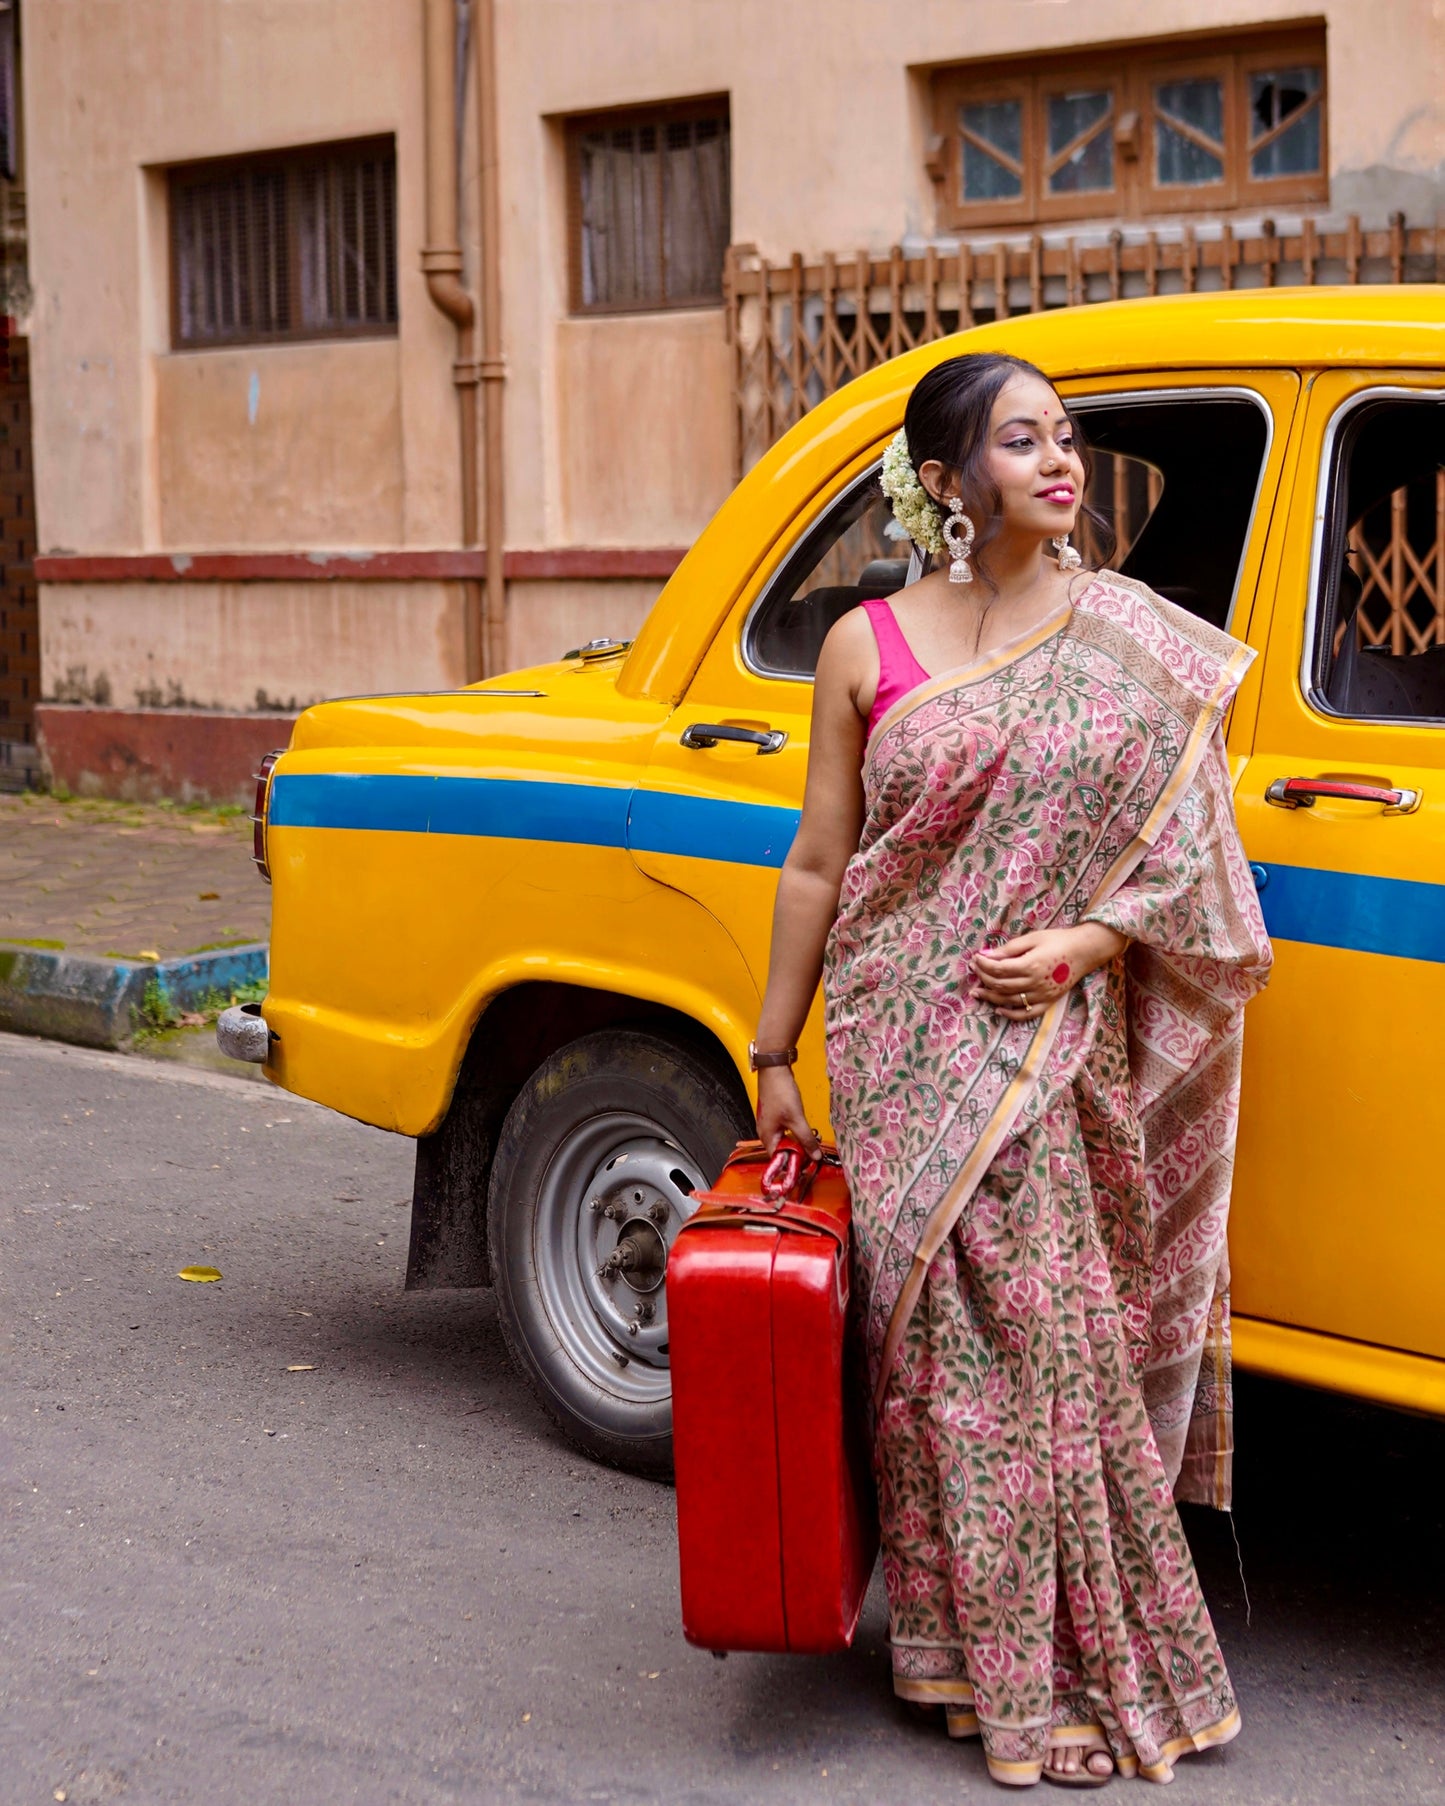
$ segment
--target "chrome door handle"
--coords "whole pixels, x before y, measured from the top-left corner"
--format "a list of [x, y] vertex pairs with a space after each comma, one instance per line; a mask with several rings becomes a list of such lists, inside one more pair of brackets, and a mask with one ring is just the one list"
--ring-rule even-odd
[[1382, 814], [1413, 814], [1420, 806], [1423, 793], [1416, 789], [1378, 786], [1339, 780], [1296, 777], [1276, 780], [1269, 785], [1265, 793], [1267, 802], [1289, 809], [1313, 807], [1319, 798], [1366, 802], [1382, 805]]
[[693, 723], [680, 735], [680, 744], [691, 749], [708, 749], [714, 747], [721, 741], [755, 745], [759, 755], [777, 753], [788, 741], [788, 732], [781, 730], [759, 731], [725, 724]]

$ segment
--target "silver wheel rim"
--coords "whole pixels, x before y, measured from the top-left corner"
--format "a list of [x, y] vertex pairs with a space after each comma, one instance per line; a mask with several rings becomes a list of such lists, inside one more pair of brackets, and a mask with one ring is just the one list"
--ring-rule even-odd
[[691, 1194], [706, 1183], [698, 1163], [654, 1122], [633, 1112], [608, 1112], [592, 1118], [569, 1135], [551, 1159], [539, 1190], [533, 1233], [538, 1292], [555, 1337], [566, 1358], [596, 1386], [628, 1405], [651, 1407], [670, 1398], [665, 1260], [679, 1229], [696, 1207]]

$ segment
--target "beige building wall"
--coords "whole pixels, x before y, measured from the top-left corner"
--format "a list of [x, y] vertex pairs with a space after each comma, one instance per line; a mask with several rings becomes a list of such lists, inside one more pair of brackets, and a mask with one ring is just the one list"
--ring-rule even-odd
[[286, 712], [327, 696], [444, 687], [465, 681], [459, 584], [372, 581], [230, 582], [200, 580], [52, 585], [46, 601], [43, 650], [49, 694], [58, 700], [135, 707], [169, 707]]
[[[30, 0], [24, 12], [36, 459], [41, 553], [447, 548], [458, 543], [460, 513], [452, 331], [429, 301], [423, 280], [421, 0]], [[732, 237], [772, 258], [873, 248], [934, 232], [934, 191], [924, 172], [926, 68], [939, 63], [1323, 16], [1328, 26], [1331, 187], [1338, 207], [1445, 218], [1445, 21], [1440, 0], [1328, 0], [1309, 8], [1283, 0], [910, 0], [497, 0], [509, 547], [685, 546], [724, 496], [731, 478], [730, 358], [720, 309], [589, 319], [568, 317], [563, 118], [599, 108], [725, 92], [732, 112]], [[175, 161], [390, 132], [397, 144], [400, 326], [396, 339], [184, 353], [170, 351], [164, 168]], [[457, 681], [462, 597], [457, 585], [417, 584], [412, 600], [299, 583], [147, 598], [144, 586], [47, 584], [42, 599], [45, 684], [52, 689], [72, 660], [82, 620], [88, 669], [105, 670], [118, 703], [141, 689], [141, 638], [184, 694], [230, 701], [273, 685], [271, 635], [283, 620], [297, 661], [288, 694]], [[634, 624], [656, 584], [514, 584], [508, 615], [513, 664]], [[476, 289], [477, 161], [469, 122], [461, 188], [468, 282]]]

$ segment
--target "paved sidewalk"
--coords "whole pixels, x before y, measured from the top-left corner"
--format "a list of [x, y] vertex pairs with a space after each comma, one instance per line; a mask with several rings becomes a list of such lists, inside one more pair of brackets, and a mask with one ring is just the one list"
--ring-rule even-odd
[[269, 936], [271, 894], [250, 861], [251, 827], [245, 815], [83, 799], [61, 801], [42, 795], [0, 795], [0, 942], [117, 959], [169, 959], [210, 949], [266, 941]]

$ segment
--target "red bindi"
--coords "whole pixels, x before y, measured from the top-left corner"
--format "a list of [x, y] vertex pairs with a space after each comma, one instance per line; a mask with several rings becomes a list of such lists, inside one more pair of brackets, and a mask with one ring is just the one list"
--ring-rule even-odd
[[1070, 977], [1070, 968], [1067, 963], [1060, 963], [1053, 971], [1051, 975], [1055, 983], [1063, 983]]

